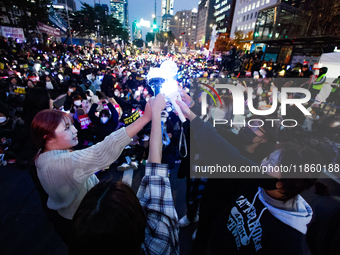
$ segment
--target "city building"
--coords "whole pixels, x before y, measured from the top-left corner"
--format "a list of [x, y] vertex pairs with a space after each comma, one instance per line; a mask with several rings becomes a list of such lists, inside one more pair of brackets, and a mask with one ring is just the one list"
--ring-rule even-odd
[[305, 36], [307, 32], [308, 24], [310, 20], [310, 16], [304, 13], [299, 9], [291, 6], [284, 3], [279, 3], [275, 5], [264, 9], [259, 11], [254, 31], [254, 39], [259, 40], [291, 39]]
[[142, 39], [142, 30], [140, 25], [137, 20], [134, 20], [133, 24], [132, 22], [132, 40], [138, 39]]
[[107, 4], [102, 4], [96, 3], [95, 6], [97, 6], [102, 7], [105, 13], [105, 15], [109, 15], [109, 8]]
[[215, 9], [213, 16], [214, 14], [215, 23], [217, 27], [216, 28], [216, 32], [219, 33], [225, 33], [230, 34], [231, 28], [232, 28], [232, 24], [234, 13], [235, 4], [236, 0], [215, 0], [214, 10]]
[[170, 25], [171, 19], [173, 15], [173, 12], [174, 0], [162, 0], [161, 13], [162, 17], [161, 26], [161, 30], [164, 31], [170, 31]]
[[[266, 8], [275, 4], [277, 4], [278, 0], [236, 0], [235, 8], [230, 37], [234, 39], [236, 31], [241, 31], [243, 35], [243, 38], [245, 38], [249, 35], [253, 34], [256, 22], [257, 17], [260, 10]], [[252, 35], [251, 37], [246, 39], [252, 39]]]
[[196, 8], [192, 9], [194, 10], [185, 10], [177, 12], [172, 18], [170, 24], [170, 29], [173, 34], [177, 40], [184, 42], [183, 45], [185, 45], [191, 48], [193, 48], [195, 44], [196, 40], [197, 17], [197, 12], [198, 12]]
[[[76, 8], [76, 4], [74, 0], [55, 0], [51, 2], [53, 2], [53, 6], [55, 9], [55, 6], [65, 6], [67, 3], [68, 9], [68, 10], [72, 12], [76, 12], [77, 11]], [[65, 7], [62, 8], [65, 9]]]
[[2, 25], [9, 26], [12, 24], [16, 26], [18, 26], [20, 22], [21, 19], [24, 15], [23, 11], [18, 8], [18, 6], [14, 6], [10, 9], [9, 10], [4, 6], [0, 5], [0, 24]]
[[262, 59], [267, 61], [271, 60], [280, 64], [289, 65], [293, 67], [298, 63], [308, 63], [309, 67], [312, 67], [314, 63], [318, 62], [320, 56], [323, 53], [333, 52], [335, 48], [339, 45], [340, 41], [339, 37], [333, 33], [325, 31], [323, 35], [316, 35], [309, 29], [311, 24], [315, 20], [305, 9], [310, 2], [306, 1], [290, 1], [282, 0], [275, 4], [263, 9], [258, 12], [257, 19], [255, 24], [253, 42], [251, 50], [256, 52], [261, 49], [264, 53]]
[[110, 0], [110, 10], [112, 15], [122, 24], [124, 28], [128, 29], [129, 28], [128, 23], [128, 4], [127, 0]]
[[210, 38], [213, 22], [214, 24], [214, 8], [215, 0], [201, 0], [198, 4], [197, 22], [196, 35], [196, 42], [200, 47], [204, 45]]

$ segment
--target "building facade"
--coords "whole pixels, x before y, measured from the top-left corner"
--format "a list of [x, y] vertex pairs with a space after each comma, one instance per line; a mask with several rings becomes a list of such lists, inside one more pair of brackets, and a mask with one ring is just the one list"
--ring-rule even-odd
[[196, 43], [200, 45], [200, 47], [206, 43], [210, 38], [213, 22], [214, 24], [214, 16], [213, 18], [215, 0], [201, 0], [198, 4], [197, 22], [196, 35]]
[[214, 16], [216, 27], [216, 32], [219, 33], [226, 33], [230, 34], [231, 28], [232, 28], [232, 24], [234, 13], [234, 11], [236, 0], [215, 0], [214, 11]]
[[132, 22], [132, 40], [141, 39], [142, 39], [142, 31], [140, 26], [137, 20], [134, 20], [133, 24]]
[[67, 4], [69, 11], [75, 12], [77, 11], [76, 8], [76, 4], [74, 0], [59, 0], [55, 1], [51, 1], [54, 2], [56, 4], [66, 5]]
[[128, 4], [127, 0], [110, 0], [110, 9], [111, 13], [113, 16], [115, 18], [122, 24], [124, 28], [128, 28]]
[[[279, 0], [237, 0], [235, 7], [231, 31], [231, 38], [234, 38], [237, 31], [242, 31], [243, 38], [247, 38], [247, 35], [253, 34], [255, 27], [259, 11], [270, 6], [277, 4]], [[253, 38], [248, 38], [251, 39]]]
[[191, 48], [193, 48], [196, 42], [197, 17], [197, 12], [198, 12], [196, 8], [192, 9], [194, 10], [185, 10], [177, 12], [172, 18], [170, 24], [170, 29], [171, 31], [174, 35], [177, 40], [182, 41], [183, 41], [183, 44]]
[[249, 32], [254, 32], [255, 27], [258, 16], [259, 11], [279, 3], [281, 2], [288, 5], [295, 7], [301, 10], [306, 6], [306, 0], [236, 0], [234, 15], [232, 23], [231, 34], [231, 38], [235, 38], [235, 32], [240, 31], [242, 32], [244, 38], [252, 34]]
[[161, 26], [161, 30], [164, 31], [170, 31], [170, 25], [171, 19], [173, 16], [173, 12], [174, 0], [162, 0], [161, 13], [162, 17]]
[[97, 3], [94, 5], [100, 7], [104, 10], [105, 14], [105, 15], [109, 15], [109, 8], [107, 4], [99, 4]]

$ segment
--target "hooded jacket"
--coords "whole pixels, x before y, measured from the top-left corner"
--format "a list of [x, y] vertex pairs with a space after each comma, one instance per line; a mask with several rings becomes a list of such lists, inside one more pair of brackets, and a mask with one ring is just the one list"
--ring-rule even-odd
[[[285, 203], [271, 198], [267, 195], [263, 189], [255, 186], [243, 186], [233, 201], [220, 216], [213, 229], [208, 249], [211, 254], [273, 254], [277, 255], [292, 254], [303, 254], [304, 246], [304, 235], [307, 231], [307, 224], [312, 220], [312, 209], [304, 199], [299, 195]], [[281, 203], [284, 208], [278, 208], [277, 205]], [[270, 203], [274, 201], [274, 206]]]
[[[216, 195], [220, 198], [219, 205], [223, 205], [222, 213], [216, 215], [217, 220], [211, 232], [208, 248], [208, 254], [276, 254], [303, 254], [304, 246], [304, 235], [307, 230], [307, 225], [310, 221], [312, 217], [312, 209], [304, 199], [298, 195], [293, 199], [285, 203], [271, 198], [259, 187], [262, 179], [249, 179], [251, 181], [237, 182], [238, 192], [233, 184], [238, 179], [232, 179], [230, 186], [233, 186], [233, 190], [227, 189], [235, 195], [233, 199], [228, 199], [217, 192]], [[190, 124], [191, 128], [194, 132], [194, 137], [201, 151], [206, 165], [215, 165], [226, 166], [229, 164], [239, 170], [241, 166], [257, 166], [254, 162], [242, 156], [238, 150], [221, 137], [209, 122], [203, 122], [200, 118], [196, 117]], [[258, 173], [247, 173], [246, 178], [257, 178]], [[230, 173], [227, 173], [221, 176], [229, 177]], [[221, 192], [225, 193], [224, 189], [222, 186]], [[228, 188], [229, 184], [227, 184], [225, 188]], [[243, 186], [242, 183], [248, 184]]]

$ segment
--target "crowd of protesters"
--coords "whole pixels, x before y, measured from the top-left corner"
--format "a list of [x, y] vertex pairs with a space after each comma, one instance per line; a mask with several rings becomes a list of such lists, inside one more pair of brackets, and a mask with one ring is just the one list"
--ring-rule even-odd
[[[281, 112], [279, 95], [274, 92], [284, 87], [301, 87], [310, 89], [313, 99], [318, 99], [328, 69], [320, 69], [320, 79], [313, 82], [310, 78], [313, 74], [309, 65], [298, 65], [291, 69], [270, 61], [263, 61], [263, 52], [249, 53], [238, 51], [233, 46], [228, 53], [214, 56], [199, 54], [184, 55], [174, 53], [162, 54], [145, 51], [136, 51], [118, 44], [113, 47], [80, 46], [24, 44], [0, 38], [0, 132], [1, 164], [16, 163], [30, 166], [35, 159], [34, 179], [46, 196], [45, 207], [53, 211], [56, 230], [68, 246], [71, 254], [108, 254], [115, 250], [117, 254], [179, 254], [179, 228], [198, 221], [198, 227], [193, 236], [194, 241], [191, 254], [306, 254], [305, 234], [313, 254], [337, 254], [334, 244], [340, 233], [334, 232], [325, 245], [324, 240], [316, 237], [321, 230], [328, 234], [329, 229], [325, 227], [307, 231], [313, 215], [312, 207], [298, 194], [314, 186], [318, 194], [327, 194], [327, 188], [313, 175], [303, 174], [297, 179], [288, 178], [283, 174], [269, 173], [270, 179], [212, 179], [193, 176], [193, 165], [272, 165], [339, 164], [340, 118], [335, 112], [327, 113], [324, 105], [317, 101], [305, 105], [311, 115], [304, 115], [296, 105], [288, 105], [285, 116]], [[172, 60], [178, 66], [177, 80], [182, 102], [177, 102], [188, 121], [183, 123], [161, 96], [156, 96], [146, 77], [151, 68], [158, 68], [164, 60]], [[126, 184], [100, 182], [95, 175], [97, 171], [107, 169], [113, 162], [119, 171], [138, 169], [141, 164], [146, 165], [146, 172], [136, 197]], [[167, 169], [172, 169], [179, 163], [178, 178], [187, 178], [186, 198], [187, 214], [178, 221], [174, 207]], [[227, 89], [216, 89], [221, 100], [203, 93], [202, 84], [212, 88], [217, 84], [231, 84], [244, 93], [245, 115], [233, 115], [233, 97]], [[268, 118], [278, 120], [274, 123], [265, 121], [264, 117], [251, 114], [247, 92], [249, 88], [253, 88], [252, 104], [255, 109], [269, 110], [276, 101], [278, 106]], [[339, 103], [339, 88], [333, 87], [328, 101]], [[233, 125], [214, 125], [221, 119], [238, 123]], [[207, 102], [207, 109], [202, 110], [202, 100]], [[288, 98], [298, 98], [302, 96], [291, 93]], [[333, 225], [340, 226], [340, 221], [333, 218]], [[160, 111], [165, 108], [169, 110], [165, 113]], [[285, 125], [280, 125], [286, 119]]]

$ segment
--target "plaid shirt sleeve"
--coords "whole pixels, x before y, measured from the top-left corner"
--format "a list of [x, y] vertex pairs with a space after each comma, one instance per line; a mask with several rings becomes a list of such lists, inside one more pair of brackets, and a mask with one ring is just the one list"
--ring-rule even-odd
[[178, 234], [179, 232], [178, 217], [174, 206], [170, 183], [168, 176], [168, 164], [148, 163], [146, 167], [145, 175], [142, 180], [137, 196], [146, 214], [147, 224], [145, 234], [145, 238], [142, 249], [145, 254], [159, 255], [160, 254], [179, 254], [179, 241]]

